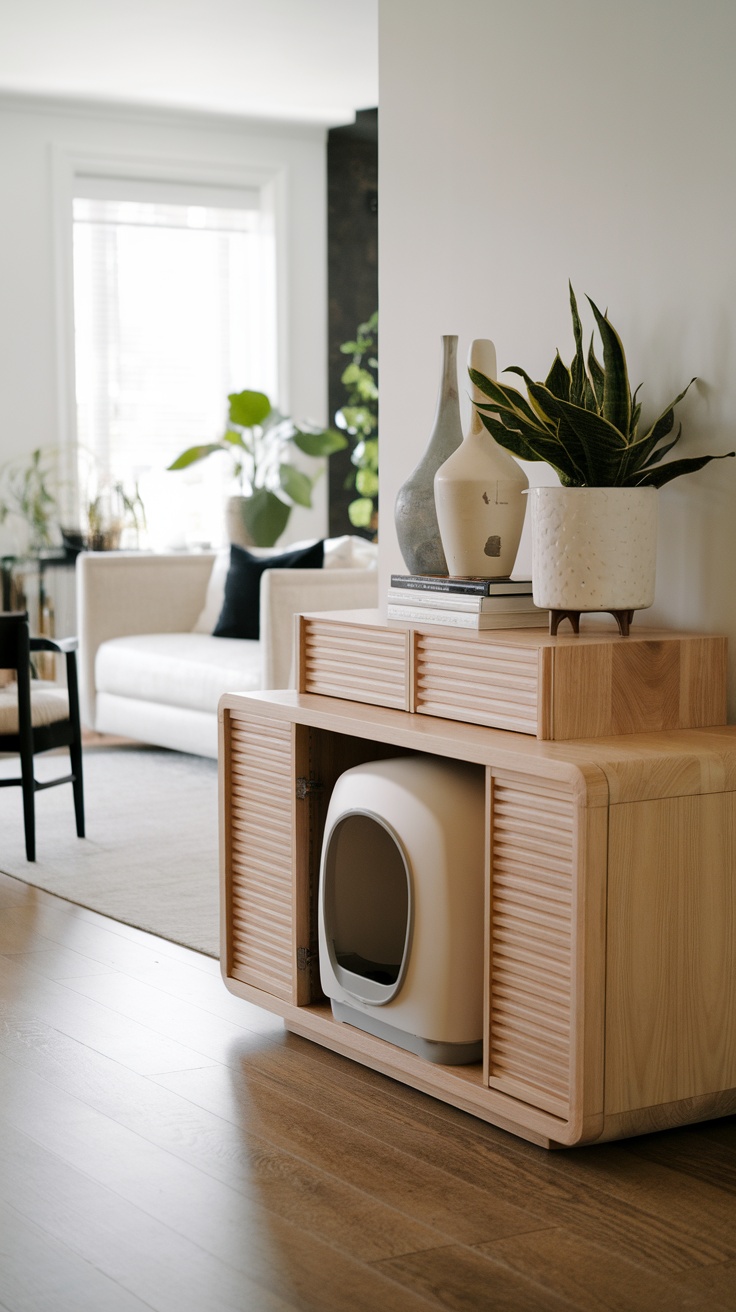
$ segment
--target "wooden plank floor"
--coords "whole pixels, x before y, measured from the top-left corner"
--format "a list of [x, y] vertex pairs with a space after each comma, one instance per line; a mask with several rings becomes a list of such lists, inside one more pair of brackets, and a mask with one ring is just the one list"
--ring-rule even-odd
[[283, 1031], [280, 1021], [226, 992], [216, 962], [0, 876], [0, 1308], [5, 1312], [208, 1312], [313, 1309], [317, 1312], [411, 1312], [435, 1308], [537, 1312], [541, 1309], [626, 1310], [736, 1309], [736, 1119], [730, 1119], [617, 1144], [549, 1154]]

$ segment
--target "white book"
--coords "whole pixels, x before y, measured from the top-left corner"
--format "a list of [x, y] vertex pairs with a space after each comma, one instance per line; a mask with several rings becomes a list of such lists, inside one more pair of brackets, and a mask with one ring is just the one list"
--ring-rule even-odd
[[548, 611], [537, 608], [532, 612], [519, 612], [487, 613], [434, 608], [422, 605], [418, 606], [399, 605], [389, 602], [387, 609], [387, 619], [392, 620], [399, 620], [410, 623], [422, 623], [478, 630], [536, 627], [546, 627], [548, 623]]
[[539, 609], [534, 606], [531, 594], [523, 594], [500, 596], [464, 595], [388, 587], [387, 598], [389, 604], [415, 608], [419, 606], [461, 612], [497, 614], [504, 613], [538, 613]]

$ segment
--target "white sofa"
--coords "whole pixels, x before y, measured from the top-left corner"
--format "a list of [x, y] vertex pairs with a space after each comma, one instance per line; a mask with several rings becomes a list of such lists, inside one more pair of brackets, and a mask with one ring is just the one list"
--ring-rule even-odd
[[374, 559], [370, 567], [372, 544], [350, 538], [333, 540], [335, 549], [326, 544], [324, 569], [267, 569], [262, 576], [260, 595], [260, 640], [214, 638], [211, 631], [219, 613], [227, 568], [227, 553], [176, 554], [118, 553], [83, 553], [77, 559], [77, 600], [81, 713], [84, 726], [101, 733], [114, 734], [198, 755], [217, 757], [217, 707], [222, 692], [293, 687], [293, 638], [296, 613], [377, 605], [377, 576]]

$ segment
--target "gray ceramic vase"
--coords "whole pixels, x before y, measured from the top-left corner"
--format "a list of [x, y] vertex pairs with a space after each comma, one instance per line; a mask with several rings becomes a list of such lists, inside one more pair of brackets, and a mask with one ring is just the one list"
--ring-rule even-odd
[[411, 574], [447, 575], [448, 570], [439, 530], [434, 495], [434, 476], [438, 469], [460, 445], [463, 437], [460, 416], [457, 377], [457, 336], [443, 336], [442, 376], [432, 434], [423, 456], [398, 493], [395, 508], [395, 522], [399, 545], [405, 564]]

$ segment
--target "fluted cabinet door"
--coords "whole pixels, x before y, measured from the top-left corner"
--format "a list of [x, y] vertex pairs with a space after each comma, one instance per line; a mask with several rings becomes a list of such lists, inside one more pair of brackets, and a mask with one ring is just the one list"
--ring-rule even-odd
[[225, 740], [224, 785], [228, 800], [228, 821], [224, 839], [225, 888], [230, 910], [229, 972], [236, 979], [291, 1003], [300, 1003], [308, 983], [305, 970], [300, 970], [299, 951], [305, 912], [303, 883], [296, 851], [297, 821], [298, 730], [289, 721], [231, 714]]

